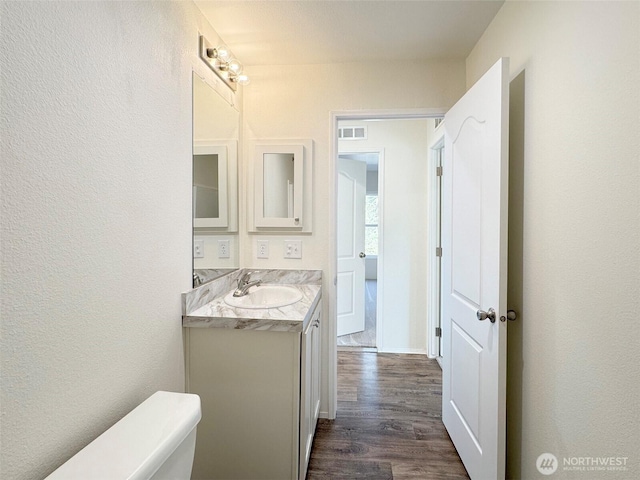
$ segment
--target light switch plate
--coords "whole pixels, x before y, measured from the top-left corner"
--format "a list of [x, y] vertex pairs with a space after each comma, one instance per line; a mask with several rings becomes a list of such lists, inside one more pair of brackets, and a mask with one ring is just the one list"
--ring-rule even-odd
[[302, 245], [302, 240], [285, 240], [284, 245], [285, 248], [284, 253], [284, 258], [298, 259], [302, 259], [302, 253], [301, 249]]
[[267, 240], [257, 240], [257, 258], [261, 258], [264, 259], [269, 258], [269, 241]]
[[224, 259], [226, 258], [230, 258], [230, 241], [228, 240], [218, 240], [218, 258]]
[[193, 257], [196, 258], [204, 258], [204, 240], [194, 240], [193, 253]]

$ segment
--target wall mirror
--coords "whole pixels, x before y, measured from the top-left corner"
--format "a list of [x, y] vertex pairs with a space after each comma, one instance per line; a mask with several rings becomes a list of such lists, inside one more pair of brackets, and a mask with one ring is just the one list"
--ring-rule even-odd
[[309, 205], [311, 201], [311, 187], [310, 183], [312, 163], [312, 141], [302, 141], [298, 143], [256, 143], [254, 150], [255, 157], [254, 168], [254, 224], [257, 229], [281, 229], [307, 231], [311, 230]]
[[193, 258], [194, 286], [207, 282], [238, 268], [238, 166], [239, 112], [198, 75], [194, 71], [193, 79]]

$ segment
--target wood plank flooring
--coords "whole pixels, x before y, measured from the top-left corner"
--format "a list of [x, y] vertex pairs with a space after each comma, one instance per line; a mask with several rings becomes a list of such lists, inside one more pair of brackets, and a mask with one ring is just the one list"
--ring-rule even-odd
[[337, 337], [337, 345], [340, 347], [348, 346], [349, 347], [376, 347], [376, 325], [377, 293], [377, 280], [365, 280], [365, 330], [363, 331]]
[[469, 478], [441, 421], [441, 371], [435, 360], [419, 355], [383, 354], [339, 351], [338, 356], [338, 407], [336, 420], [319, 419], [306, 480], [351, 479], [365, 478], [374, 480], [400, 479], [465, 479]]

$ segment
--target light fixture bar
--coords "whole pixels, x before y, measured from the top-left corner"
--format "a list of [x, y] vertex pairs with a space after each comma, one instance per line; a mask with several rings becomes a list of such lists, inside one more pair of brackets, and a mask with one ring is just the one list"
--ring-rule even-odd
[[[229, 64], [232, 59], [227, 57], [225, 52], [225, 58], [219, 58], [218, 47], [214, 47], [203, 35], [200, 35], [199, 40], [199, 56], [220, 79], [233, 91], [237, 91], [238, 82], [235, 73], [229, 69]], [[232, 60], [235, 62], [239, 65], [238, 60]]]

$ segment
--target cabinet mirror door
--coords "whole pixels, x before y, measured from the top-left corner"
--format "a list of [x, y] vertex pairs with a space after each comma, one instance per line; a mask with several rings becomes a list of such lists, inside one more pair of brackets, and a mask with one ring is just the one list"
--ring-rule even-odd
[[193, 159], [193, 199], [194, 227], [228, 227], [227, 182], [227, 176], [229, 149], [227, 145], [204, 142], [194, 142]]
[[303, 145], [255, 145], [255, 199], [254, 210], [256, 227], [269, 227], [302, 228], [303, 222], [303, 215], [305, 150]]

